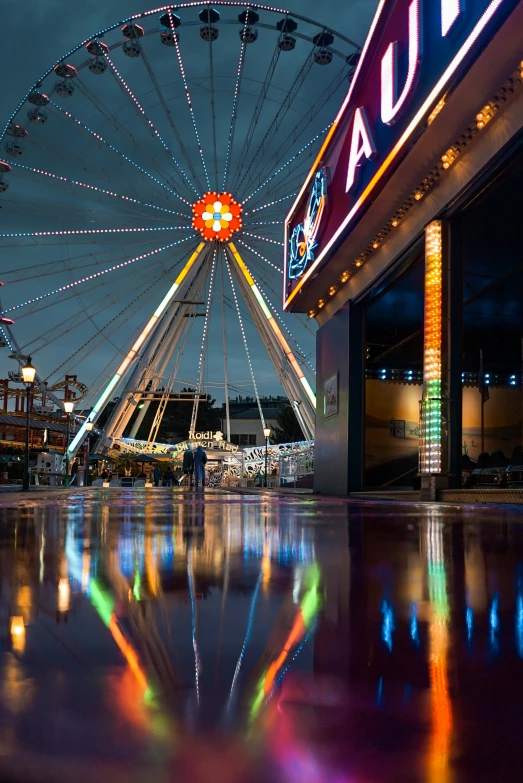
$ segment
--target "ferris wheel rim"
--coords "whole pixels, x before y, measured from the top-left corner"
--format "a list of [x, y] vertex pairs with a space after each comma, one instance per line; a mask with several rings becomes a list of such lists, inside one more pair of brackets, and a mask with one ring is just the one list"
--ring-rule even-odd
[[[132, 15], [97, 31], [90, 35], [60, 57], [31, 85], [19, 103], [9, 116], [3, 128], [0, 132], [0, 143], [4, 140], [8, 127], [21, 109], [32, 91], [39, 87], [46, 78], [53, 73], [54, 69], [72, 55], [79, 51], [91, 41], [102, 37], [107, 33], [111, 32], [127, 23], [136, 21], [164, 11], [185, 9], [205, 6], [211, 4], [195, 0], [174, 6], [170, 4]], [[308, 17], [293, 12], [287, 9], [257, 4], [244, 3], [239, 0], [215, 0], [212, 4], [227, 7], [243, 8], [249, 10], [257, 9], [271, 13], [279, 13], [292, 17], [330, 33], [354, 48], [356, 53], [361, 52], [361, 46], [354, 41], [340, 33], [336, 30]]]

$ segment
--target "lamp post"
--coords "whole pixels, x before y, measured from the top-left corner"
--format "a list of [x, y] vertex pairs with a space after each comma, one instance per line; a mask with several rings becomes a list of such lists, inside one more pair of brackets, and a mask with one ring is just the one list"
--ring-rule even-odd
[[84, 487], [88, 486], [89, 465], [90, 435], [93, 429], [94, 424], [90, 421], [86, 421], [85, 425], [86, 431], [86, 436], [84, 442]]
[[69, 484], [69, 462], [68, 449], [70, 437], [70, 416], [74, 409], [74, 401], [68, 400], [64, 400], [64, 410], [67, 415], [67, 427], [66, 431], [65, 456], [66, 463], [65, 464], [66, 469], [65, 478], [65, 486], [67, 487]]
[[36, 370], [31, 362], [31, 358], [28, 357], [26, 365], [21, 368], [21, 373], [23, 381], [26, 387], [26, 421], [25, 442], [24, 469], [22, 491], [28, 491], [30, 480], [29, 467], [29, 447], [30, 425], [30, 393], [33, 386], [36, 374]]
[[269, 439], [271, 432], [271, 427], [264, 427], [263, 432], [265, 439], [265, 468], [264, 487], [268, 487], [268, 446]]

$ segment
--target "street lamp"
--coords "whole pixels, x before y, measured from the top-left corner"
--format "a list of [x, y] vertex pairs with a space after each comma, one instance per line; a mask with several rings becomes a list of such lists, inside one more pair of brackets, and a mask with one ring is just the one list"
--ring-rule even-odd
[[94, 425], [92, 421], [85, 421], [86, 436], [84, 442], [84, 487], [88, 486], [89, 464], [90, 435], [93, 429]]
[[64, 449], [66, 463], [65, 486], [67, 487], [69, 484], [69, 460], [68, 451], [70, 436], [70, 416], [74, 409], [74, 401], [70, 400], [64, 400], [64, 410], [67, 415], [67, 425], [66, 436], [65, 451]]
[[267, 479], [268, 467], [268, 445], [269, 439], [271, 432], [271, 427], [264, 427], [263, 432], [265, 439], [265, 472], [264, 485], [267, 489], [268, 483]]
[[28, 491], [30, 480], [29, 467], [29, 447], [30, 425], [30, 393], [33, 386], [36, 374], [36, 370], [31, 362], [31, 358], [28, 357], [26, 365], [21, 368], [22, 380], [26, 387], [26, 423], [25, 442], [24, 469], [22, 491]]

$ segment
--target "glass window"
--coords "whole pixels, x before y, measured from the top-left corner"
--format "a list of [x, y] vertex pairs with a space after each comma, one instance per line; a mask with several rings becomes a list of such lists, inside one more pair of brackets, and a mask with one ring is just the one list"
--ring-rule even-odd
[[253, 436], [252, 434], [247, 437], [249, 437], [249, 441], [248, 445], [251, 446], [256, 446], [257, 444], [257, 438], [255, 434]]
[[240, 434], [239, 437], [239, 445], [248, 445], [249, 443], [249, 436], [246, 434]]
[[230, 439], [230, 441], [232, 444], [239, 445], [240, 441], [239, 440], [239, 435], [237, 434], [231, 434]]

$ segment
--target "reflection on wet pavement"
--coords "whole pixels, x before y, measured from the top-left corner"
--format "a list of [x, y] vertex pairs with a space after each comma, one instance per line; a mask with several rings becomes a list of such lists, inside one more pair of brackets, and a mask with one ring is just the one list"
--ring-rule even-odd
[[200, 495], [168, 490], [98, 490], [87, 493], [0, 497], [0, 781], [212, 781], [216, 783], [348, 783], [354, 781], [515, 781], [523, 778], [519, 736], [523, 707], [523, 520], [520, 510], [362, 504], [304, 498], [235, 495], [212, 490]]

